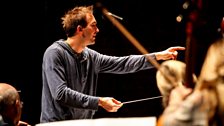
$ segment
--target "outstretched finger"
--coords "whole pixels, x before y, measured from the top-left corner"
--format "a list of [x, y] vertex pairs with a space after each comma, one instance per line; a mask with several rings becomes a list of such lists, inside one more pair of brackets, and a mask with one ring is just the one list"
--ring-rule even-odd
[[177, 46], [175, 47], [170, 47], [169, 50], [172, 51], [181, 50], [185, 50], [186, 48], [185, 47]]

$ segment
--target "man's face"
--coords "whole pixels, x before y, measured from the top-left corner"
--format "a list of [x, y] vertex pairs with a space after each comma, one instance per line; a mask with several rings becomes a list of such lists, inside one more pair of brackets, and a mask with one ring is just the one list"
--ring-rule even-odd
[[95, 17], [94, 18], [93, 14], [87, 14], [87, 19], [86, 17], [87, 21], [87, 26], [81, 30], [83, 30], [83, 36], [85, 40], [85, 45], [90, 45], [95, 44], [96, 35], [99, 31], [98, 26], [97, 28], [97, 23]]

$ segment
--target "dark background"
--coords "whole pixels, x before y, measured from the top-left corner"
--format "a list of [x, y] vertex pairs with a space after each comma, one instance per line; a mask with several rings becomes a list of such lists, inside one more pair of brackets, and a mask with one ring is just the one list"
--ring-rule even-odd
[[[60, 19], [66, 11], [77, 5], [89, 5], [98, 2], [102, 3], [109, 11], [124, 18], [120, 23], [124, 25], [131, 34], [150, 52], [162, 51], [171, 46], [185, 46], [185, 21], [188, 13], [182, 9], [183, 0], [149, 0], [140, 0], [136, 1], [132, 0], [104, 0], [100, 1], [94, 0], [49, 0], [15, 1], [3, 1], [1, 9], [1, 27], [0, 62], [0, 81], [11, 84], [21, 91], [20, 95], [24, 103], [22, 120], [28, 122], [33, 125], [39, 123], [41, 99], [41, 90], [42, 86], [41, 77], [41, 71], [42, 57], [45, 50], [51, 43], [61, 38], [65, 38]], [[160, 96], [156, 83], [155, 77], [156, 69], [152, 69], [131, 74], [123, 75], [100, 74], [99, 79], [99, 83], [97, 96], [110, 96], [124, 102], [126, 101], [146, 98], [151, 97]], [[96, 8], [95, 15], [100, 31], [97, 37], [96, 44], [89, 47], [103, 54], [120, 56], [132, 54], [141, 54], [109, 20], [102, 14], [100, 10]], [[96, 113], [95, 118], [112, 117], [132, 117], [155, 116], [159, 116], [163, 110], [160, 98], [125, 105], [116, 113], [109, 113], [100, 108]], [[216, 4], [209, 4], [208, 14], [218, 16], [222, 11], [219, 2], [212, 1]], [[178, 60], [184, 61], [185, 57], [185, 51], [180, 50]], [[176, 17], [181, 13], [184, 18], [183, 22], [177, 22]], [[215, 24], [219, 24], [219, 20], [214, 19]], [[216, 30], [217, 27], [212, 25], [211, 28]], [[197, 62], [201, 62], [200, 58]], [[202, 44], [201, 48], [205, 47]]]

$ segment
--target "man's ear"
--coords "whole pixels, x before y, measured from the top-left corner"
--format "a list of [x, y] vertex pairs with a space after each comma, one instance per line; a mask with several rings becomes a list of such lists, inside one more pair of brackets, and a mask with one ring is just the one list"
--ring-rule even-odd
[[18, 98], [16, 101], [16, 105], [15, 103], [17, 113], [21, 113], [22, 109], [22, 103]]
[[78, 33], [80, 31], [82, 31], [83, 27], [79, 25], [78, 24], [77, 29]]
[[16, 102], [16, 107], [19, 107], [17, 108], [21, 107], [20, 102], [21, 101], [17, 99]]

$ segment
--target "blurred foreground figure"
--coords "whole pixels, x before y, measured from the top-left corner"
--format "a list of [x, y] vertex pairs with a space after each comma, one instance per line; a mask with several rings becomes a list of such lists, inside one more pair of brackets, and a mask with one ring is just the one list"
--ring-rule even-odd
[[20, 122], [22, 110], [22, 102], [20, 101], [20, 97], [17, 90], [12, 86], [8, 84], [4, 83], [0, 83], [0, 113], [1, 119], [0, 126], [31, 126], [25, 122], [21, 121]]
[[[185, 70], [185, 64], [178, 61], [166, 61], [162, 63], [160, 69], [163, 74], [158, 70], [156, 78], [158, 86], [161, 93], [164, 97], [165, 101], [164, 106], [165, 107], [164, 111], [157, 121], [157, 126], [224, 126], [224, 99], [220, 97], [224, 97], [224, 39], [220, 39], [211, 45], [208, 50], [205, 60], [202, 67], [200, 75], [197, 80], [195, 79], [196, 85], [194, 89], [188, 88], [184, 86], [185, 78], [184, 80]], [[169, 80], [166, 79], [163, 75], [171, 76], [175, 80], [175, 84], [171, 84]], [[163, 72], [165, 68], [166, 72]]]
[[[185, 72], [186, 64], [180, 61], [174, 60], [168, 60], [162, 63], [159, 71], [157, 71], [156, 77], [157, 81], [157, 85], [160, 91], [163, 96], [163, 106], [165, 107], [167, 106], [169, 101], [169, 97], [171, 90], [178, 86], [179, 86], [183, 85], [185, 74]], [[168, 79], [163, 76], [163, 74], [168, 75], [176, 82], [174, 83], [170, 82]]]

